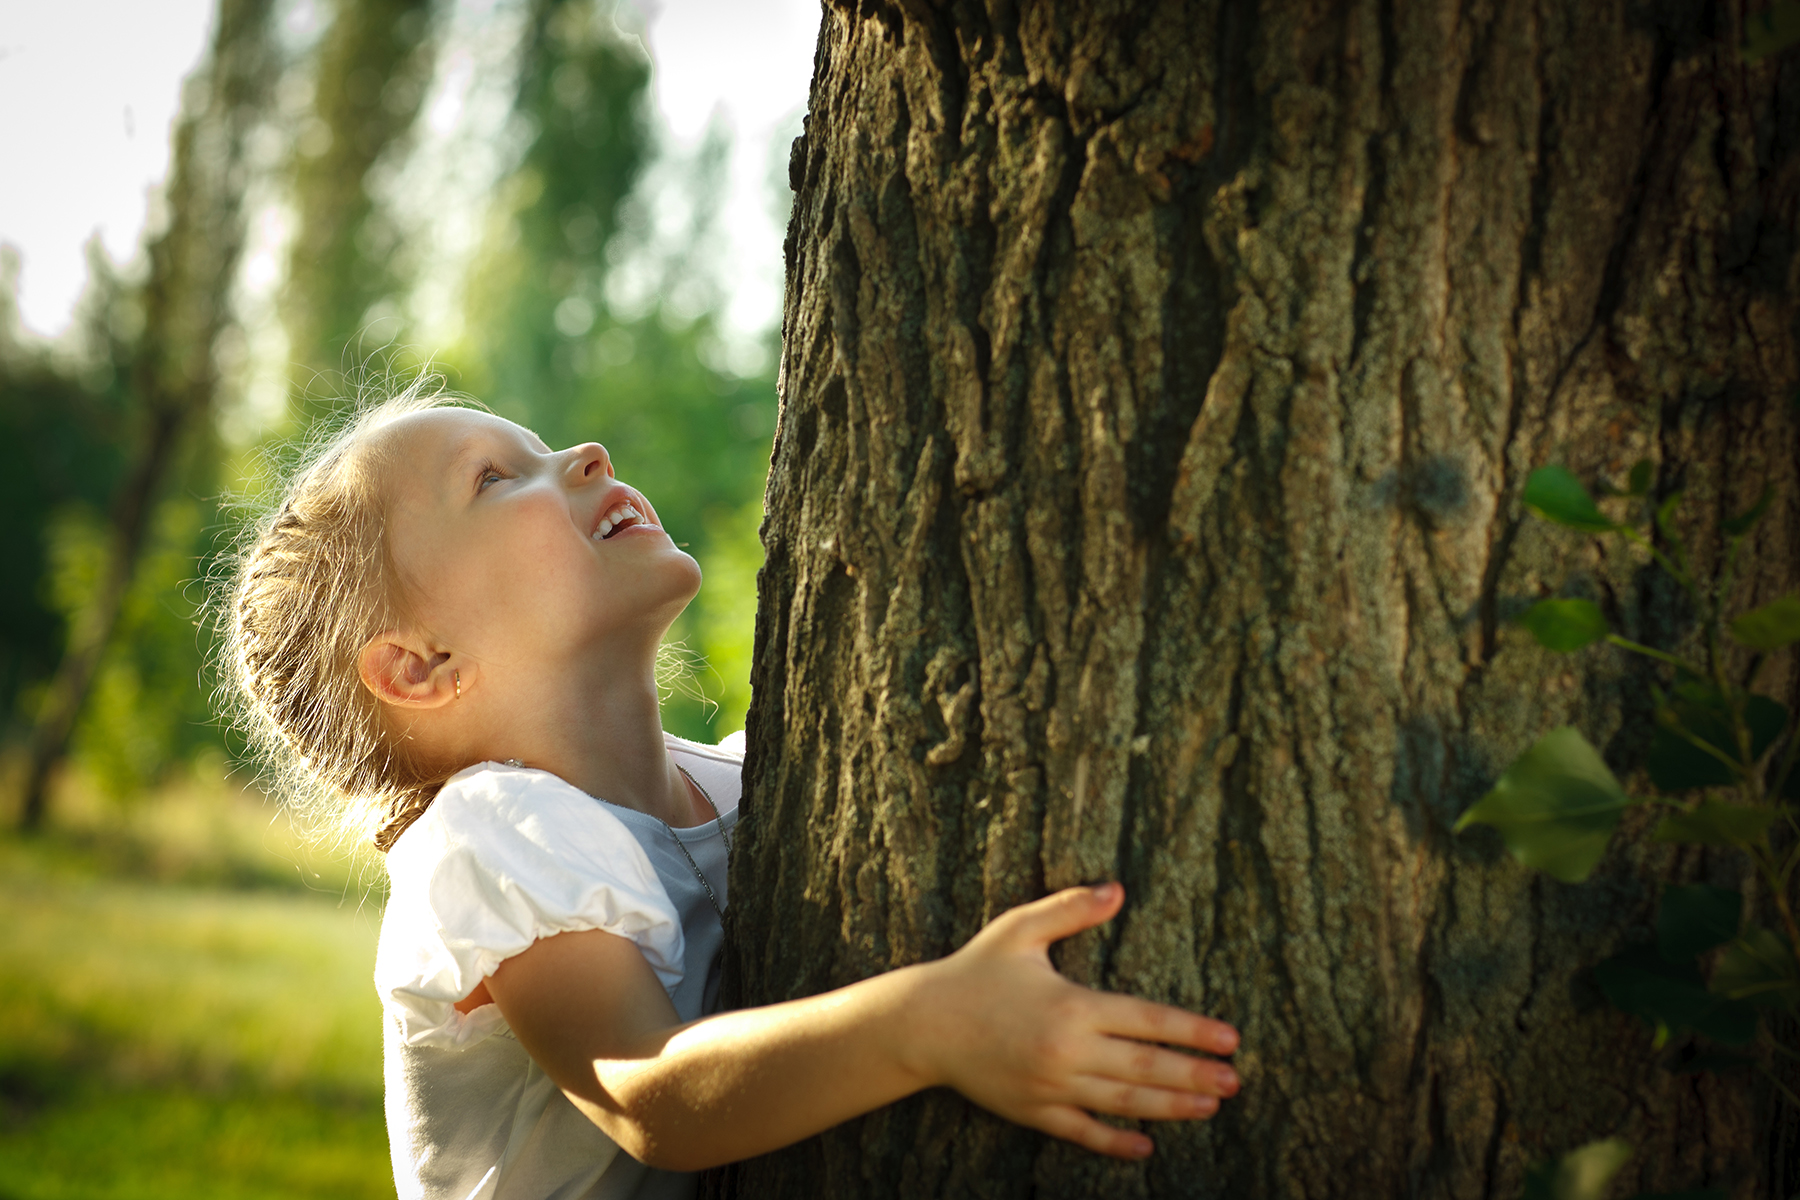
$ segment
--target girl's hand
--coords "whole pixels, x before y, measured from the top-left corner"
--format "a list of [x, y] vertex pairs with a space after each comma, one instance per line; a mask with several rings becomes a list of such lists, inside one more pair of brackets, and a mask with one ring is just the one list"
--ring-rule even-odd
[[1159, 1043], [1229, 1056], [1238, 1047], [1238, 1032], [1227, 1024], [1180, 1009], [1077, 985], [1056, 973], [1047, 956], [1048, 945], [1112, 918], [1123, 904], [1123, 888], [1115, 883], [1091, 888], [1072, 888], [1005, 912], [950, 957], [917, 967], [921, 992], [901, 1051], [928, 1084], [949, 1086], [1002, 1117], [1118, 1158], [1141, 1158], [1153, 1152], [1149, 1137], [1100, 1122], [1091, 1113], [1160, 1120], [1209, 1118], [1239, 1087], [1238, 1075], [1224, 1063], [1162, 1047]]

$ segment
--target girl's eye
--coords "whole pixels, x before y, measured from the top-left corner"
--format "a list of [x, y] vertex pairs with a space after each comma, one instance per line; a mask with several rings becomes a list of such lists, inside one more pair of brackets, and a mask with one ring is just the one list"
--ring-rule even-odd
[[498, 470], [490, 466], [482, 469], [478, 478], [478, 492], [484, 490], [487, 486], [504, 478]]

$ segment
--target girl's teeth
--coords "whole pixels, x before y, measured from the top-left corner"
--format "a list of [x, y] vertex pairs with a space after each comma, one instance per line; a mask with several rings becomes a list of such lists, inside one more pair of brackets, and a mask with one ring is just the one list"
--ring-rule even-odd
[[634, 504], [627, 504], [615, 510], [602, 519], [593, 535], [593, 540], [602, 540], [630, 518], [648, 523], [648, 518], [636, 509]]

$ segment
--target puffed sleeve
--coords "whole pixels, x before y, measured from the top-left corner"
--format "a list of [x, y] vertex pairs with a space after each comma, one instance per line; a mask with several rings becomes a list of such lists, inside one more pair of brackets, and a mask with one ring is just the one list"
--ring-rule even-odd
[[404, 1041], [414, 1045], [465, 1046], [506, 1028], [496, 1006], [486, 1005], [465, 1016], [453, 1008], [502, 962], [545, 935], [598, 928], [635, 942], [665, 988], [672, 990], [683, 976], [683, 934], [676, 911], [643, 849], [626, 826], [598, 801], [548, 772], [485, 763], [454, 776], [387, 854], [391, 889], [377, 949], [375, 981], [385, 1007], [398, 1019]]

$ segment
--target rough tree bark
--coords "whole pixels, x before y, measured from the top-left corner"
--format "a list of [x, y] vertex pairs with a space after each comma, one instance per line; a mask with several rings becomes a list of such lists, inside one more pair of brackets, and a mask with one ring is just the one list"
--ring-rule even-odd
[[1452, 821], [1537, 734], [1574, 721], [1630, 780], [1648, 740], [1648, 673], [1605, 651], [1557, 659], [1507, 622], [1528, 601], [1558, 592], [1599, 598], [1631, 637], [1680, 642], [1694, 620], [1642, 560], [1524, 516], [1518, 497], [1529, 470], [1552, 460], [1613, 482], [1648, 456], [1701, 562], [1713, 561], [1717, 518], [1776, 485], [1735, 600], [1762, 603], [1794, 585], [1800, 555], [1795, 274], [1800, 78], [1793, 56], [1746, 66], [1737, 54], [1744, 4], [1456, 0], [1008, 3], [853, 0], [825, 11], [806, 133], [793, 150], [782, 418], [768, 497], [743, 829], [733, 869], [730, 983], [739, 1002], [778, 1001], [950, 951], [996, 912], [1061, 885], [1119, 877], [1131, 900], [1120, 920], [1061, 948], [1067, 975], [1216, 1013], [1242, 1028], [1244, 1092], [1211, 1124], [1155, 1128], [1160, 1151], [1145, 1164], [1110, 1163], [1001, 1123], [948, 1094], [925, 1095], [714, 1179], [715, 1192], [745, 1197], [1516, 1197], [1529, 1164], [1603, 1135], [1637, 1146], [1613, 1194], [1719, 1186], [1740, 1199], [1794, 1188], [1780, 1110], [1747, 1076], [1669, 1072], [1642, 1027], [1607, 1007], [1583, 969], [1646, 931], [1659, 877], [1743, 881], [1735, 858], [1652, 845], [1632, 823], [1591, 883], [1567, 887], [1519, 867], [1487, 836], [1452, 836]]

